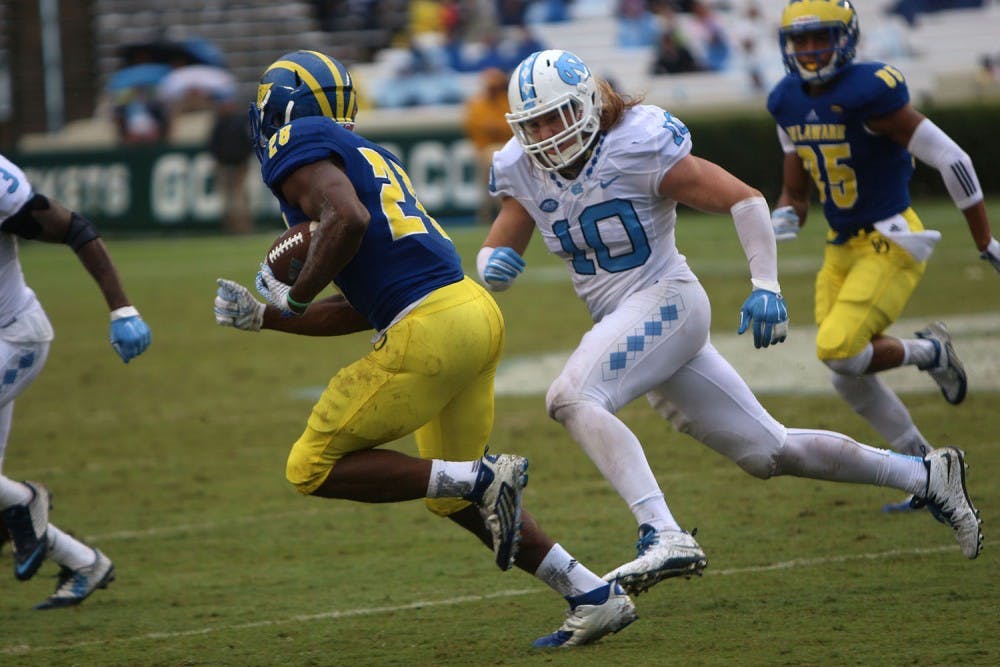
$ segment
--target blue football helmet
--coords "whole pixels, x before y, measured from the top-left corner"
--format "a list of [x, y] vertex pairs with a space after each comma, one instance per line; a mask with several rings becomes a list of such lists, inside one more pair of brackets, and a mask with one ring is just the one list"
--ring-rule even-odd
[[301, 50], [283, 55], [266, 69], [259, 83], [256, 102], [251, 104], [250, 111], [251, 132], [258, 157], [262, 158], [269, 139], [282, 126], [297, 118], [312, 116], [324, 116], [332, 119], [347, 129], [353, 130], [357, 111], [357, 96], [350, 73], [346, 67], [336, 60], [316, 51]]
[[[830, 80], [851, 63], [855, 57], [860, 33], [858, 15], [849, 0], [790, 0], [782, 14], [779, 38], [786, 71], [791, 75], [811, 83], [822, 83]], [[793, 41], [794, 36], [828, 31], [830, 47], [812, 51], [796, 51]], [[812, 56], [819, 58], [827, 53], [831, 54], [827, 63], [820, 65], [800, 62], [797, 56]]]

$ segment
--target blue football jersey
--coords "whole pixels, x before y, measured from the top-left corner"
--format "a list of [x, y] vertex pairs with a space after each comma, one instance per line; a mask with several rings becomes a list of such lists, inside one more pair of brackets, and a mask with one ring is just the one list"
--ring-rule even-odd
[[409, 177], [397, 157], [382, 147], [344, 128], [327, 117], [303, 117], [283, 126], [272, 137], [262, 163], [262, 179], [279, 200], [285, 222], [290, 226], [308, 221], [306, 214], [282, 199], [278, 185], [299, 167], [338, 156], [361, 201], [371, 214], [371, 220], [358, 252], [334, 279], [335, 284], [346, 299], [378, 330], [386, 328], [400, 311], [437, 288], [460, 281], [464, 276], [459, 255], [449, 237], [418, 200]]
[[830, 227], [845, 237], [908, 208], [910, 204], [909, 183], [913, 170], [913, 158], [906, 149], [887, 138], [870, 134], [864, 126], [866, 120], [896, 111], [909, 102], [909, 93], [903, 76], [893, 67], [877, 62], [852, 64], [815, 96], [797, 79], [787, 75], [770, 93], [767, 104], [768, 110], [795, 145], [796, 151], [814, 180]]

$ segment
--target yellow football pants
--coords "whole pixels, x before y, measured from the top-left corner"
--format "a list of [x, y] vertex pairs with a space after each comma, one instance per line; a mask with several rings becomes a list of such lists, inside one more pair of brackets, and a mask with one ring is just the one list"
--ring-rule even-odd
[[[924, 273], [927, 262], [918, 262], [904, 249], [888, 240], [876, 231], [862, 232], [840, 245], [826, 244], [823, 265], [816, 278], [815, 299], [815, 317], [818, 328], [816, 344], [819, 360], [828, 360], [849, 358], [861, 352], [873, 337], [885, 331], [901, 314]], [[912, 232], [923, 231], [923, 224], [911, 208], [902, 213]], [[828, 240], [836, 235], [831, 230]]]
[[[376, 447], [414, 432], [420, 458], [459, 461], [475, 460], [482, 455], [494, 420], [494, 380], [504, 341], [504, 322], [498, 306], [486, 290], [467, 277], [462, 281], [433, 291], [422, 303], [391, 327], [366, 356], [337, 372], [313, 408], [304, 432], [293, 445], [286, 466], [286, 477], [302, 494], [310, 494], [321, 485], [339, 459], [352, 452]], [[459, 499], [426, 499], [427, 506], [438, 515], [449, 515], [470, 504]]]

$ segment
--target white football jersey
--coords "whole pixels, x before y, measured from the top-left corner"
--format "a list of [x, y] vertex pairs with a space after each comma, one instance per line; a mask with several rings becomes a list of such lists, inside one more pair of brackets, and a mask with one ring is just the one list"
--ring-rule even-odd
[[576, 291], [585, 302], [595, 322], [614, 310], [624, 298], [661, 280], [697, 280], [675, 245], [676, 202], [662, 197], [656, 191], [666, 172], [691, 151], [691, 138], [686, 126], [661, 108], [645, 104], [626, 111], [622, 119], [605, 135], [598, 137], [587, 165], [576, 179], [568, 182], [556, 173], [546, 173], [536, 168], [515, 138], [493, 156], [493, 196], [513, 196], [533, 218], [549, 251], [565, 260]]
[[[39, 328], [38, 318], [45, 319], [34, 292], [27, 286], [18, 257], [18, 238], [13, 234], [0, 232], [0, 338], [7, 340], [51, 340], [52, 336], [47, 320]], [[0, 154], [0, 224], [19, 211], [33, 195], [31, 186], [22, 170]], [[22, 331], [28, 322], [16, 322], [17, 318], [23, 315], [24, 319], [32, 321], [28, 331]]]

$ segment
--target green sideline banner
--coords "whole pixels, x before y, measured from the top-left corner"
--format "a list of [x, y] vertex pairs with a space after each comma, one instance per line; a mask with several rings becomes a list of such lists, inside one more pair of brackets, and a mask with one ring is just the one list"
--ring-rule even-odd
[[[85, 151], [42, 151], [14, 156], [15, 161], [27, 170], [36, 190], [55, 197], [92, 218], [104, 229], [129, 231], [210, 230], [221, 229], [223, 201], [215, 180], [214, 163], [204, 147], [162, 145]], [[458, 124], [426, 128], [390, 126], [364, 135], [385, 146], [402, 159], [425, 208], [443, 224], [471, 223], [484, 189], [476, 180], [475, 151]], [[693, 114], [683, 119], [692, 132], [695, 154], [715, 162], [763, 192], [772, 205], [780, 193], [782, 156], [773, 121], [765, 112], [732, 114]], [[929, 110], [936, 123], [972, 155], [984, 191], [995, 196], [1000, 190], [1000, 140], [995, 130], [1000, 104], [977, 102], [967, 105]], [[277, 204], [261, 183], [255, 160], [251, 160], [247, 178], [256, 224], [281, 227]], [[947, 197], [940, 174], [925, 165], [919, 165], [910, 184], [913, 197]]]
[[[104, 231], [210, 231], [222, 229], [223, 199], [215, 177], [215, 164], [207, 150], [197, 146], [162, 145], [136, 147], [125, 146], [102, 150], [42, 151], [15, 155], [11, 158], [25, 170], [35, 190], [52, 197], [91, 218]], [[474, 147], [459, 132], [431, 135], [395, 135], [383, 141], [373, 137], [402, 159], [425, 207], [443, 223], [470, 222], [483, 189], [476, 180]], [[257, 162], [252, 158], [248, 170], [248, 186], [253, 214], [258, 226], [281, 226], [278, 204], [261, 182]]]

